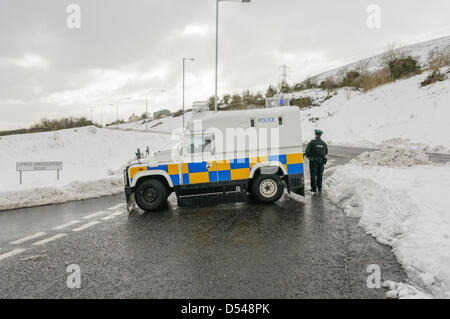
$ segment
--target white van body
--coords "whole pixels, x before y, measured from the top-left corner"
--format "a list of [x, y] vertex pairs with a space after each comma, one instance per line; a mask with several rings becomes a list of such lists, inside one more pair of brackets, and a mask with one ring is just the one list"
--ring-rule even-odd
[[[155, 193], [163, 192], [164, 202], [169, 193], [175, 191], [180, 206], [228, 202], [246, 201], [250, 193], [258, 200], [264, 202], [272, 202], [278, 199], [285, 185], [289, 191], [304, 195], [303, 143], [301, 133], [300, 111], [298, 107], [289, 106], [267, 109], [257, 109], [237, 111], [225, 111], [214, 114], [208, 112], [187, 123], [186, 131], [177, 147], [167, 151], [159, 152], [147, 159], [138, 161], [127, 167], [124, 173], [126, 198], [128, 203], [135, 196], [138, 206], [145, 210], [161, 209], [159, 201], [155, 199]], [[158, 180], [149, 183], [149, 179]], [[163, 185], [166, 191], [161, 191]], [[151, 208], [156, 205], [156, 209]]]

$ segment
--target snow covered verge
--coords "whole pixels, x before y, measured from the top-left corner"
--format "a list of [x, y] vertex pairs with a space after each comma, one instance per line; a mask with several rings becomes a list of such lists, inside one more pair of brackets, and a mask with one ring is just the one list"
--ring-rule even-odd
[[425, 154], [415, 151], [390, 149], [360, 155], [345, 166], [337, 167], [331, 176], [327, 178], [325, 187], [330, 200], [343, 209], [348, 215], [359, 219], [359, 225], [369, 234], [376, 238], [380, 243], [391, 246], [394, 253], [408, 275], [410, 283], [397, 283], [387, 280], [384, 285], [391, 290], [386, 295], [392, 298], [425, 298], [430, 296], [440, 298], [450, 298], [450, 213], [450, 198], [448, 194], [450, 187], [450, 165], [430, 165]]
[[117, 194], [123, 192], [123, 178], [118, 176], [113, 176], [106, 178], [83, 182], [74, 181], [64, 186], [59, 186], [37, 187], [29, 189], [5, 192], [0, 192], [0, 210], [13, 209], [27, 207], [31, 207], [43, 205], [61, 203], [76, 200], [81, 200]]
[[[302, 128], [304, 137], [312, 137], [314, 129], [319, 128], [324, 131], [323, 139], [332, 144], [369, 147], [375, 147], [392, 146], [414, 148], [428, 152], [445, 153], [450, 152], [450, 109], [449, 105], [450, 97], [450, 79], [423, 87], [419, 84], [428, 76], [429, 72], [424, 72], [423, 74], [384, 85], [366, 93], [344, 89], [340, 89], [323, 102], [320, 107], [313, 107], [302, 111]], [[302, 91], [302, 95], [315, 97], [316, 93], [312, 90]], [[448, 69], [441, 71], [447, 73]]]
[[[167, 133], [167, 134], [171, 133], [175, 130], [183, 127], [183, 116], [179, 116], [175, 117], [168, 117], [146, 121], [147, 120], [141, 120], [133, 122], [121, 124], [119, 125], [119, 129], [125, 130], [144, 131], [149, 130], [147, 131], [154, 132]], [[192, 112], [186, 112], [185, 115], [185, 123], [192, 119]], [[109, 128], [113, 129], [117, 127], [114, 125]]]
[[[151, 152], [155, 152], [174, 143], [170, 135], [156, 134], [148, 134], [141, 132], [101, 129], [93, 127], [76, 128], [51, 132], [6, 136], [0, 138], [0, 167], [3, 175], [0, 181], [0, 210], [50, 204], [92, 198], [119, 193], [123, 191], [123, 182], [122, 171], [129, 160], [133, 159], [137, 148], [144, 152], [148, 145]], [[19, 184], [19, 174], [16, 170], [16, 162], [32, 162], [35, 161], [62, 161], [64, 166], [58, 182], [54, 171], [42, 172], [23, 172], [23, 185]]]

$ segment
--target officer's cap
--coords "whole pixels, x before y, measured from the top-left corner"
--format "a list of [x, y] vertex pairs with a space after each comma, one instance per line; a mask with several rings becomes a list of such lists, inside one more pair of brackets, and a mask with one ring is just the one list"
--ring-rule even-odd
[[323, 133], [324, 132], [318, 129], [317, 129], [314, 131], [316, 135], [322, 135]]

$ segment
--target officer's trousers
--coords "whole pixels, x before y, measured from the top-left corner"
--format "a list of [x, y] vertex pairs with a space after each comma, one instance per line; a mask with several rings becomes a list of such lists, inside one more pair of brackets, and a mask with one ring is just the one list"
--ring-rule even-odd
[[322, 190], [322, 184], [324, 168], [324, 159], [320, 158], [309, 159], [310, 180], [311, 184], [311, 189], [314, 191], [318, 190]]

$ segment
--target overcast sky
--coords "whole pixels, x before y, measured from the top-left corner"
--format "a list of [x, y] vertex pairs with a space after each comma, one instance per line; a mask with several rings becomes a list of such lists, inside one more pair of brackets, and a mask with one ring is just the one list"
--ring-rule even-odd
[[[126, 119], [133, 112], [140, 114], [145, 111], [145, 95], [148, 90], [163, 88], [168, 92], [150, 94], [149, 107], [151, 113], [163, 107], [175, 110], [182, 107], [182, 57], [195, 57], [195, 61], [187, 65], [186, 106], [190, 106], [193, 101], [205, 100], [214, 93], [215, 0], [0, 0], [0, 129], [10, 129], [28, 126], [44, 117], [55, 118], [66, 116], [90, 116], [90, 106], [94, 106], [94, 120], [100, 123], [100, 106], [103, 105], [104, 122], [115, 120], [116, 102], [119, 97], [131, 97], [130, 101], [120, 101], [120, 118]], [[278, 82], [280, 65], [288, 64], [290, 82], [297, 82], [315, 74], [383, 51], [389, 43], [411, 44], [450, 34], [450, 0], [345, 0], [341, 1], [329, 0], [252, 0], [251, 4], [220, 3], [220, 23], [219, 94], [241, 92], [245, 89], [260, 90]], [[81, 9], [81, 29], [67, 28], [67, 7], [75, 2]], [[381, 28], [369, 29], [366, 22], [369, 15], [366, 11], [370, 3], [378, 4], [381, 9]]]

